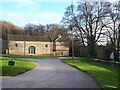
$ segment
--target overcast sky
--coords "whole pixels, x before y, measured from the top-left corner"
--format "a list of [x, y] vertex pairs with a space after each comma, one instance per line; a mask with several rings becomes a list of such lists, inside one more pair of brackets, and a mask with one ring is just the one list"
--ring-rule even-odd
[[[72, 0], [0, 0], [0, 20], [10, 21], [11, 22], [15, 24], [16, 25], [23, 27], [27, 24], [29, 23], [38, 24], [38, 23], [43, 24], [58, 23], [60, 22], [64, 14], [65, 10], [66, 7], [70, 5]], [[75, 2], [79, 0], [73, 0]], [[115, 0], [110, 0], [113, 1]]]

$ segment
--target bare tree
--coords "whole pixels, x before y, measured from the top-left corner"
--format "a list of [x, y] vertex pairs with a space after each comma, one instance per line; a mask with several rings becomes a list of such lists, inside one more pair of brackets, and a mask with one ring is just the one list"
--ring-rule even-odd
[[107, 35], [105, 36], [109, 37], [111, 43], [113, 47], [110, 48], [113, 49], [114, 55], [114, 59], [115, 61], [119, 61], [119, 52], [120, 44], [119, 46], [120, 42], [120, 21], [119, 23], [120, 19], [120, 0], [119, 2], [111, 3], [109, 3], [109, 8], [112, 9], [108, 12], [106, 18], [107, 16], [106, 20], [108, 21], [105, 27], [106, 27], [107, 31], [107, 32], [102, 34]]
[[28, 23], [30, 24], [26, 24], [24, 28], [26, 31], [26, 35], [32, 35], [33, 33], [32, 32], [34, 29], [34, 24]]
[[23, 28], [26, 30], [26, 34], [29, 35], [39, 35], [44, 36], [45, 32], [46, 32], [45, 27], [45, 26], [41, 24], [37, 25], [29, 23], [30, 24], [28, 24]]
[[72, 22], [72, 24], [75, 29], [76, 34], [78, 34], [82, 41], [83, 45], [87, 44], [89, 51], [89, 56], [93, 58], [95, 58], [97, 55], [96, 46], [100, 37], [100, 36], [102, 33], [103, 28], [105, 25], [104, 20], [105, 14], [103, 8], [105, 3], [101, 2], [79, 2], [76, 9], [74, 9], [74, 14], [71, 13], [73, 9], [71, 9], [75, 7], [73, 6], [69, 6], [66, 11], [64, 16], [63, 21], [65, 20], [64, 24], [68, 25], [66, 24], [71, 25]]

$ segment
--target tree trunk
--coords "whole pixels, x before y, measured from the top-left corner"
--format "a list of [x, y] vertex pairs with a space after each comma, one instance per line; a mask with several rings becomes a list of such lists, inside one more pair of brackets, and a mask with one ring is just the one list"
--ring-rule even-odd
[[119, 23], [118, 30], [118, 35], [117, 42], [117, 46], [115, 47], [117, 47], [116, 51], [116, 55], [115, 59], [116, 61], [120, 61], [119, 58], [120, 45], [120, 25]]
[[97, 52], [96, 48], [95, 37], [94, 36], [90, 36], [89, 38], [88, 36], [88, 44], [89, 56], [92, 58], [96, 58], [97, 56]]

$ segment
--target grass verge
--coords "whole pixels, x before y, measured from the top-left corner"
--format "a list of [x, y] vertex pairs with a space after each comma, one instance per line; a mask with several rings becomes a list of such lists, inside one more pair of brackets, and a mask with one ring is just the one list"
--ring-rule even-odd
[[88, 73], [90, 75], [95, 78], [98, 83], [101, 87], [105, 89], [108, 88], [120, 88], [118, 84], [119, 84], [118, 77], [119, 72], [117, 71], [120, 71], [120, 67], [113, 65], [109, 64], [105, 64], [98, 62], [97, 62], [93, 60], [79, 58], [78, 60], [78, 58], [74, 60], [70, 59], [63, 60], [63, 62], [64, 62], [77, 68]]
[[23, 55], [11, 54], [1, 54], [2, 58], [3, 57], [16, 58], [58, 58], [55, 56], [41, 56], [29, 55]]
[[[2, 76], [13, 76], [21, 74], [27, 71], [31, 70], [37, 66], [37, 63], [33, 61], [30, 61], [26, 60], [28, 61], [24, 60], [18, 60], [10, 58], [2, 58], [1, 57], [0, 62], [2, 66], [2, 70], [1, 68], [0, 73], [2, 73]], [[8, 66], [8, 61], [12, 60], [11, 59], [15, 61], [15, 65], [12, 67]]]

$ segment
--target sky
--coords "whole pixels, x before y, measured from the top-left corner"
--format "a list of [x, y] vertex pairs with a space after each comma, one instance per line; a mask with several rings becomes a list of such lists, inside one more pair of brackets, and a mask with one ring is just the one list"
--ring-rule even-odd
[[45, 2], [40, 1], [24, 0], [20, 0], [20, 2], [6, 1], [2, 2], [0, 6], [1, 6], [0, 9], [1, 13], [0, 11], [0, 20], [5, 21], [3, 20], [8, 21], [9, 21], [15, 24], [16, 25], [23, 27], [27, 24], [29, 23], [38, 24], [44, 24], [42, 25], [53, 23], [59, 23], [61, 20], [64, 14], [65, 10], [66, 7], [70, 5], [70, 2], [66, 1], [68, 2], [51, 2], [43, 1]]
[[[59, 23], [64, 15], [65, 9], [66, 7], [70, 5], [72, 0], [0, 0], [0, 20], [4, 21], [8, 21], [13, 23], [14, 24], [18, 26], [23, 27], [27, 24], [29, 23], [38, 24], [44, 24], [42, 25], [54, 23]], [[77, 0], [73, 0], [73, 2], [79, 1]], [[110, 0], [111, 2], [115, 0]]]

